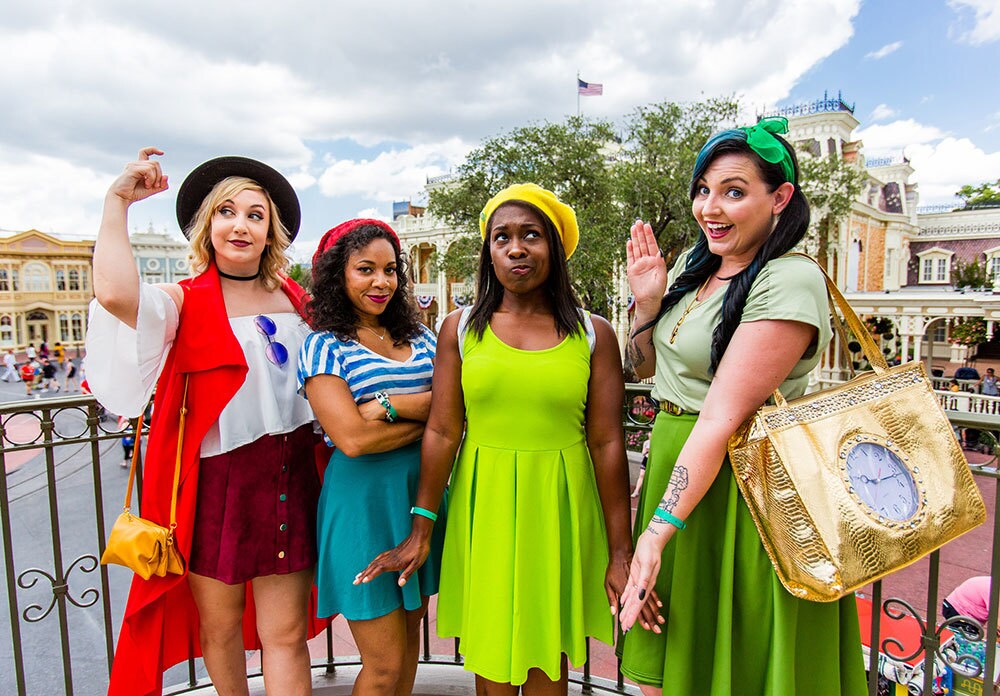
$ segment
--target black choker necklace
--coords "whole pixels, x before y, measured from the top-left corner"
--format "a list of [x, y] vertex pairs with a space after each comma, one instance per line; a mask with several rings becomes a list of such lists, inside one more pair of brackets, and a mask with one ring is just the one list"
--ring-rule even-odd
[[228, 274], [217, 268], [217, 271], [220, 276], [227, 279], [237, 281], [252, 281], [260, 277], [260, 271], [252, 275], [248, 276], [241, 276]]

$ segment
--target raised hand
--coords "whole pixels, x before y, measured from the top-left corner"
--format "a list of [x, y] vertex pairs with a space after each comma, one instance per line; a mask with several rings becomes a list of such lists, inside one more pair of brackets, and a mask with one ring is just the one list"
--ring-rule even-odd
[[627, 275], [631, 291], [637, 306], [657, 309], [666, 289], [667, 273], [666, 265], [658, 247], [655, 236], [650, 225], [638, 219], [630, 229], [630, 238], [627, 243]]
[[155, 147], [145, 147], [139, 151], [137, 160], [127, 164], [122, 174], [112, 183], [108, 193], [118, 197], [127, 204], [142, 200], [168, 189], [168, 177], [163, 174], [158, 161], [149, 158], [154, 155], [161, 156], [165, 153]]

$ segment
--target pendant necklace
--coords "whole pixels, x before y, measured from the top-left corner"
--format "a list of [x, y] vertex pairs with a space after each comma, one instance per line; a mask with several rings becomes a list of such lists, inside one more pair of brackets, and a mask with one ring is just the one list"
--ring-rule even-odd
[[367, 326], [362, 325], [361, 328], [365, 329], [369, 331], [379, 339], [380, 341], [384, 340], [386, 334], [386, 330], [383, 330], [382, 334], [380, 335], [373, 329]]
[[712, 277], [711, 274], [699, 288], [695, 295], [694, 299], [688, 304], [672, 331], [668, 341], [670, 344], [674, 344], [678, 331], [688, 315], [699, 302], [698, 298], [706, 288]]

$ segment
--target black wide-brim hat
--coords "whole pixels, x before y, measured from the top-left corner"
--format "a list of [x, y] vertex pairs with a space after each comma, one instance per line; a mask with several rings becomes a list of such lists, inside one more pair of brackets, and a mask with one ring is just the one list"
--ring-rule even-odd
[[268, 165], [253, 159], [237, 156], [225, 156], [208, 160], [197, 167], [185, 178], [177, 194], [176, 213], [179, 224], [186, 237], [190, 234], [188, 228], [203, 201], [217, 183], [227, 177], [238, 176], [253, 180], [267, 191], [279, 212], [281, 220], [289, 233], [289, 242], [296, 237], [301, 223], [301, 212], [298, 198], [292, 186], [284, 176]]

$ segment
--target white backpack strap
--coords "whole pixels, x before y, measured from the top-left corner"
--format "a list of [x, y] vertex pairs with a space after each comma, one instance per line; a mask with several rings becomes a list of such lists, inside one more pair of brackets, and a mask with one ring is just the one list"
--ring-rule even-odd
[[591, 355], [593, 354], [596, 347], [596, 334], [590, 311], [579, 309], [580, 314]]
[[468, 326], [471, 315], [472, 306], [465, 306], [462, 310], [457, 328], [457, 336], [460, 358], [464, 360], [464, 343], [465, 337], [468, 331]]

